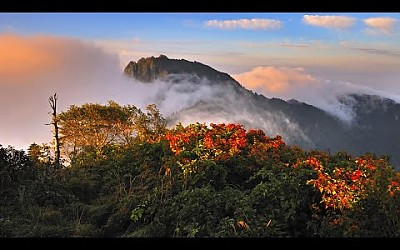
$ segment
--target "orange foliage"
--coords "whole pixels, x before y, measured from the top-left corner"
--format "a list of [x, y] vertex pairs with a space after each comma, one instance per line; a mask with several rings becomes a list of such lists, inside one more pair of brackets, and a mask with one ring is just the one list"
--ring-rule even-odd
[[377, 174], [377, 166], [383, 161], [379, 160], [375, 160], [367, 156], [363, 158], [359, 158], [355, 160], [355, 169], [346, 170], [345, 168], [335, 167], [331, 175], [323, 169], [324, 168], [318, 159], [311, 157], [303, 162], [305, 166], [311, 167], [317, 171], [317, 179], [307, 180], [307, 184], [312, 185], [319, 190], [322, 195], [322, 199], [321, 202], [325, 204], [325, 208], [342, 209], [347, 209], [351, 208], [361, 199], [365, 198], [367, 195], [367, 187], [373, 187], [375, 178]]
[[[178, 165], [182, 167], [184, 174], [188, 172], [191, 173], [196, 171], [193, 163], [198, 160], [209, 159], [216, 161], [229, 159], [231, 157], [236, 156], [251, 157], [258, 162], [263, 161], [270, 157], [279, 159], [282, 147], [286, 145], [281, 136], [277, 136], [274, 138], [267, 137], [262, 130], [256, 130], [250, 129], [247, 133], [243, 126], [238, 124], [210, 124], [210, 128], [204, 124], [197, 123], [184, 127], [180, 127], [167, 133], [165, 138], [169, 143], [172, 152], [179, 157]], [[365, 156], [353, 159], [351, 158], [343, 162], [344, 166], [329, 166], [330, 156], [324, 153], [318, 152], [305, 159], [298, 159], [296, 164], [290, 165], [294, 168], [308, 168], [316, 172], [316, 178], [308, 180], [306, 184], [314, 186], [322, 195], [321, 202], [328, 209], [340, 210], [353, 208], [361, 199], [367, 198], [369, 190], [374, 187], [376, 179], [383, 174], [379, 171], [386, 167], [384, 159], [375, 159], [371, 156]], [[388, 191], [391, 197], [400, 192], [400, 172], [395, 177], [389, 180]], [[290, 166], [289, 162], [284, 165]]]
[[274, 138], [270, 138], [264, 134], [263, 130], [255, 130], [251, 129], [247, 133], [243, 126], [238, 124], [215, 124], [211, 123], [210, 128], [203, 124], [192, 124], [184, 128], [174, 130], [167, 133], [165, 138], [169, 143], [171, 149], [177, 156], [184, 152], [190, 152], [194, 149], [202, 149], [197, 151], [197, 157], [210, 158], [214, 160], [225, 160], [232, 156], [239, 155], [244, 151], [249, 152], [249, 156], [261, 158], [265, 157], [265, 152], [271, 149], [276, 149], [286, 144], [279, 135]]
[[400, 173], [396, 173], [396, 174], [393, 178], [389, 179], [388, 191], [391, 196], [393, 196], [400, 193]]

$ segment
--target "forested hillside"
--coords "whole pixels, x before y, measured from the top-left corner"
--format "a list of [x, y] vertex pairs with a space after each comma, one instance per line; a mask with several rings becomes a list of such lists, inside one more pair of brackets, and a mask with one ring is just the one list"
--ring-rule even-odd
[[9, 147], [0, 146], [0, 233], [2, 237], [400, 237], [400, 174], [389, 165], [388, 159], [369, 154], [355, 157], [345, 152], [332, 153], [315, 150], [307, 151], [294, 145], [287, 145], [283, 137], [266, 135], [262, 130], [245, 129], [241, 124], [208, 124], [194, 123], [187, 126], [178, 125], [167, 130], [165, 121], [155, 105], [149, 105], [145, 112], [132, 105], [121, 106], [113, 101], [107, 105], [93, 104], [72, 107], [56, 117], [59, 125], [62, 161], [60, 165], [56, 164], [53, 150], [43, 145], [31, 144], [28, 153]]

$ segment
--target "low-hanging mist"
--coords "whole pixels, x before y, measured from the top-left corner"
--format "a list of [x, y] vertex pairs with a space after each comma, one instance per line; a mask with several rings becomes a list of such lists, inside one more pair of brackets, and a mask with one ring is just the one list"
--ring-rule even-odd
[[351, 106], [343, 104], [340, 99], [347, 95], [355, 93], [360, 94], [378, 95], [384, 97], [400, 102], [400, 96], [380, 91], [369, 87], [343, 81], [333, 81], [309, 74], [304, 68], [294, 67], [261, 66], [255, 68], [250, 71], [241, 74], [233, 75], [233, 77], [247, 88], [262, 94], [267, 97], [274, 97], [286, 100], [294, 99], [314, 106], [326, 111], [331, 114], [336, 116], [342, 120], [350, 123], [354, 118], [354, 113]]
[[[109, 99], [121, 104], [132, 104], [144, 110], [148, 104], [155, 103], [163, 115], [168, 118], [170, 127], [179, 122], [186, 124], [196, 122], [216, 123], [231, 122], [244, 124], [248, 128], [262, 129], [271, 136], [282, 135], [288, 143], [301, 143], [311, 148], [319, 144], [310, 139], [307, 132], [287, 113], [262, 106], [258, 101], [250, 101], [246, 96], [255, 95], [250, 91], [241, 91], [226, 82], [217, 83], [191, 75], [170, 75], [167, 80], [156, 80], [151, 83], [141, 83], [122, 74], [118, 57], [90, 43], [75, 39], [55, 37], [23, 37], [9, 34], [0, 36], [1, 51], [4, 55], [0, 62], [0, 103], [0, 115], [7, 119], [0, 119], [0, 143], [4, 146], [9, 145], [25, 149], [33, 142], [40, 143], [51, 141], [51, 127], [44, 125], [50, 122], [48, 97], [57, 92], [59, 96], [58, 112], [66, 111], [71, 104], [80, 105], [86, 103], [106, 103]], [[346, 121], [351, 121], [352, 111], [336, 100], [336, 96], [352, 92], [363, 93], [378, 92], [347, 83], [323, 81], [306, 73], [303, 69], [275, 68], [261, 69], [261, 78], [265, 80], [262, 84], [254, 85], [241, 74], [235, 77], [245, 86], [269, 97], [273, 96], [288, 99], [294, 99], [314, 105]], [[280, 77], [273, 79], [275, 73], [279, 73]], [[281, 105], [280, 101], [276, 100], [277, 106]]]

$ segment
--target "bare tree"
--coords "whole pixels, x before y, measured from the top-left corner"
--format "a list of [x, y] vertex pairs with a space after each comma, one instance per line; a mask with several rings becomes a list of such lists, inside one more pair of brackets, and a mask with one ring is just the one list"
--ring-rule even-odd
[[54, 95], [49, 97], [49, 103], [52, 110], [52, 122], [49, 124], [48, 125], [52, 124], [54, 127], [54, 135], [55, 141], [54, 139], [55, 146], [54, 144], [55, 150], [55, 161], [56, 167], [59, 167], [60, 163], [60, 149], [59, 134], [59, 130], [57, 112], [57, 103], [58, 97], [56, 92]]

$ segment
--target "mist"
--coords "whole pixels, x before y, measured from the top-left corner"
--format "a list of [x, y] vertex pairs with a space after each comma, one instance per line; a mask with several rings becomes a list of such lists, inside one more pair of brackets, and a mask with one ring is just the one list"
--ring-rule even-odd
[[58, 112], [66, 111], [73, 104], [80, 105], [86, 103], [105, 103], [109, 100], [114, 100], [125, 103], [134, 103], [136, 97], [143, 106], [149, 87], [140, 85], [134, 86], [128, 80], [123, 78], [117, 55], [106, 53], [103, 49], [76, 39], [43, 36], [27, 37], [12, 35], [0, 35], [0, 42], [0, 70], [0, 123], [0, 143], [4, 146], [10, 145], [20, 149], [25, 149], [32, 143], [43, 143], [51, 141], [51, 127], [46, 125], [51, 119], [48, 98], [57, 92], [58, 96]]
[[261, 66], [255, 68], [248, 72], [231, 76], [247, 88], [253, 90], [270, 98], [274, 97], [286, 100], [294, 99], [317, 107], [337, 117], [346, 123], [351, 123], [354, 118], [354, 113], [350, 106], [343, 104], [340, 99], [349, 94], [362, 94], [377, 95], [400, 102], [400, 96], [358, 84], [345, 81], [332, 80], [324, 78], [319, 75], [311, 75], [306, 69], [299, 67], [293, 67]]
[[[194, 94], [191, 103], [196, 103], [193, 106], [186, 103], [185, 108], [179, 112], [169, 115], [167, 121], [171, 127], [180, 122], [185, 126], [192, 123], [198, 122], [207, 124], [214, 123], [236, 123], [244, 125], [245, 129], [262, 129], [267, 135], [272, 136], [280, 135], [284, 137], [286, 142], [293, 144], [301, 144], [311, 148], [314, 144], [301, 129], [299, 125], [284, 114], [278, 111], [274, 111], [269, 107], [261, 106], [251, 97], [253, 94], [249, 91], [240, 91], [230, 83], [224, 82], [220, 82], [216, 84], [205, 79], [195, 82], [186, 82], [183, 86], [187, 84], [191, 84], [199, 87], [193, 88]], [[165, 103], [161, 103], [162, 108], [164, 105], [169, 106], [169, 98], [174, 96], [179, 99], [181, 84], [175, 85], [174, 92], [166, 92], [167, 99]]]
[[[0, 52], [2, 56], [0, 60], [0, 116], [0, 144], [4, 146], [10, 145], [18, 149], [27, 149], [31, 143], [47, 143], [52, 141], [52, 127], [45, 125], [51, 121], [50, 108], [48, 100], [54, 93], [58, 93], [58, 113], [65, 111], [72, 105], [81, 105], [85, 103], [95, 103], [106, 104], [108, 100], [113, 100], [122, 105], [132, 104], [144, 110], [148, 104], [155, 103], [163, 115], [167, 116], [182, 109], [193, 106], [200, 101], [209, 101], [218, 97], [225, 90], [201, 83], [202, 79], [183, 75], [171, 76], [168, 81], [156, 81], [152, 84], [139, 82], [125, 76], [122, 73], [118, 56], [107, 52], [94, 44], [75, 39], [44, 36], [25, 37], [12, 34], [0, 35]], [[178, 79], [180, 84], [175, 84]]]
[[[282, 113], [265, 110], [242, 96], [231, 84], [210, 82], [206, 79], [188, 75], [172, 75], [164, 81], [157, 80], [152, 83], [142, 83], [123, 75], [118, 57], [91, 43], [69, 38], [42, 36], [26, 37], [8, 34], [0, 36], [0, 110], [0, 144], [4, 146], [11, 145], [18, 149], [27, 149], [31, 143], [47, 143], [52, 141], [51, 127], [46, 125], [51, 119], [48, 98], [57, 92], [58, 96], [58, 113], [65, 111], [72, 105], [81, 105], [85, 103], [95, 103], [106, 104], [108, 100], [113, 100], [122, 105], [132, 104], [145, 111], [147, 105], [155, 103], [163, 115], [168, 118], [169, 126], [174, 126], [178, 121], [186, 125], [194, 122], [215, 123], [232, 122], [245, 124], [246, 128], [262, 129], [271, 136], [280, 134], [289, 142], [306, 142], [312, 147], [312, 143], [298, 125]], [[399, 100], [400, 98], [368, 88], [346, 82], [329, 81], [309, 74], [303, 69], [295, 68], [263, 68], [235, 76], [242, 85], [268, 97], [277, 97], [285, 99], [297, 99], [325, 110], [345, 121], [352, 121], [352, 110], [338, 102], [337, 96], [350, 92], [377, 94]], [[178, 112], [182, 110], [191, 110], [194, 112]], [[253, 74], [259, 74], [255, 79]]]

